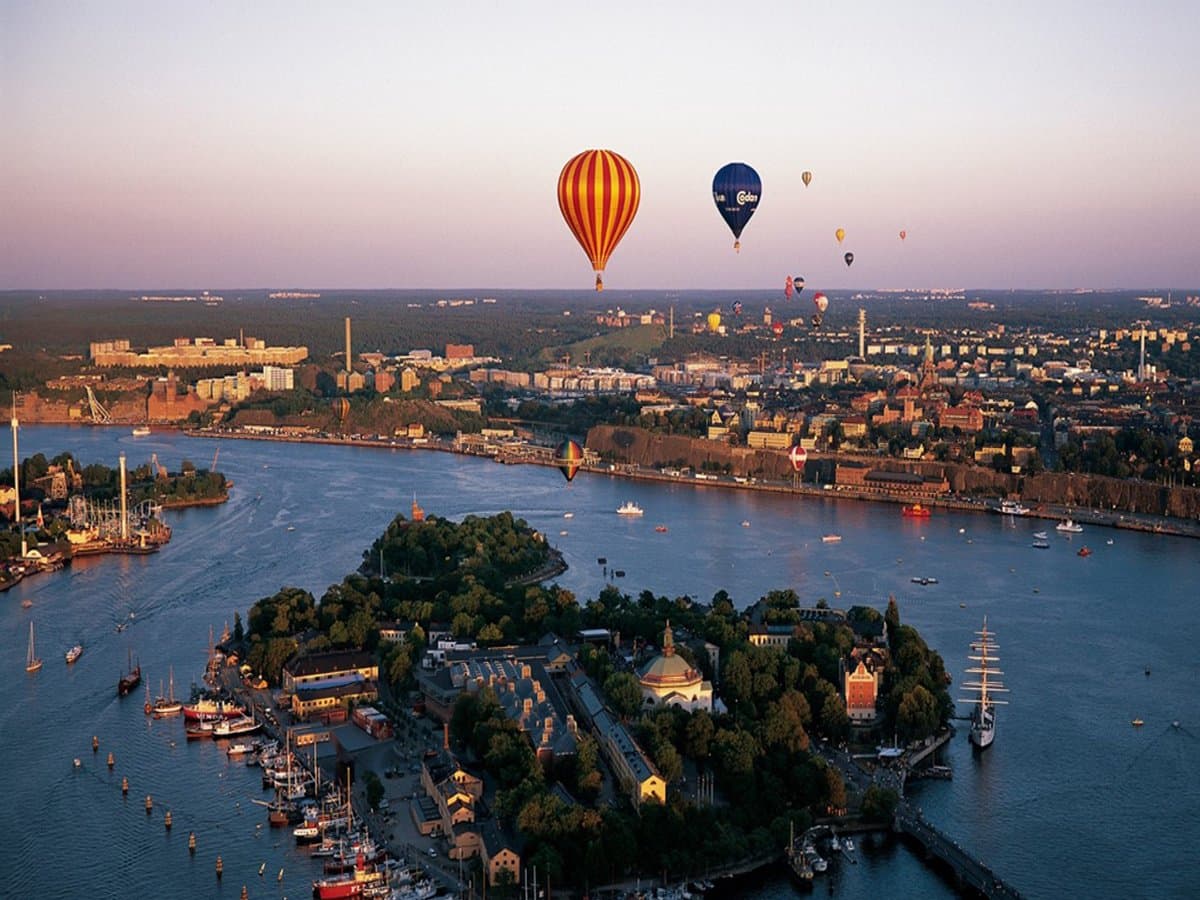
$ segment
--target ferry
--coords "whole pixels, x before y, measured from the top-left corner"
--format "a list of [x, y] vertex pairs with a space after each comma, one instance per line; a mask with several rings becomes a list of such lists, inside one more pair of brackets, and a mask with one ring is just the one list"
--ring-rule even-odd
[[902, 516], [908, 518], [931, 518], [931, 510], [927, 507], [922, 506], [919, 502], [911, 505], [907, 505], [902, 508]]
[[1023, 506], [1019, 501], [1002, 500], [999, 507], [995, 508], [995, 511], [1003, 515], [1022, 516], [1028, 515], [1031, 511], [1028, 507]]
[[76, 644], [65, 653], [65, 659], [67, 664], [74, 664], [81, 655], [83, 651], [83, 648], [81, 644]]
[[617, 515], [630, 516], [640, 516], [644, 515], [644, 510], [632, 501], [627, 501], [616, 509]]
[[1074, 522], [1069, 518], [1067, 518], [1056, 526], [1056, 531], [1063, 533], [1082, 533], [1084, 529], [1082, 526]]

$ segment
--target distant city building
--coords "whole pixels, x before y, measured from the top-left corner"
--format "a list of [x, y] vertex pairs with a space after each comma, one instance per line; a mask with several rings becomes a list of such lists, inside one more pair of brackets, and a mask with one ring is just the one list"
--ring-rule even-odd
[[308, 357], [307, 347], [267, 347], [261, 339], [249, 337], [241, 341], [234, 338], [226, 339], [220, 344], [210, 338], [178, 338], [169, 346], [150, 347], [142, 354], [132, 350], [128, 339], [94, 342], [89, 345], [90, 356], [97, 366], [193, 368], [219, 366], [296, 365]]
[[474, 358], [475, 353], [473, 344], [446, 344], [444, 356], [448, 360], [458, 360]]

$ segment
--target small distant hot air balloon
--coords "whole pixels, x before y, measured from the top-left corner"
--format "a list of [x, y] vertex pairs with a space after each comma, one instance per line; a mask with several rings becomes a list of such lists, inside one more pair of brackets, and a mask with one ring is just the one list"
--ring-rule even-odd
[[798, 473], [802, 472], [807, 459], [807, 452], [802, 446], [796, 445], [789, 450], [788, 457], [794, 472]]
[[793, 277], [789, 276], [786, 279], [784, 291], [786, 299], [790, 299], [794, 291]]
[[854, 260], [854, 255], [851, 251], [844, 254], [844, 259], [845, 263], [848, 267], [851, 266]]
[[783, 335], [784, 331], [784, 324], [780, 321], [775, 321], [772, 325], [772, 331], [775, 337], [779, 337]]
[[721, 325], [721, 316], [718, 311], [714, 311], [707, 315], [706, 321], [707, 327], [710, 333], [717, 333]]
[[333, 410], [339, 422], [344, 422], [350, 410], [350, 403], [348, 399], [344, 397], [338, 397], [333, 400], [331, 404]]
[[809, 186], [813, 176], [811, 171], [804, 171], [801, 177], [803, 182], [806, 187]]
[[640, 182], [632, 164], [613, 151], [593, 149], [580, 153], [566, 163], [558, 179], [558, 201], [564, 219], [591, 262], [596, 273], [596, 291], [603, 290], [602, 277], [608, 258], [628, 229], [638, 209], [640, 200]]
[[906, 239], [907, 234], [906, 230], [900, 230], [899, 232], [899, 236], [902, 241]]
[[569, 484], [583, 463], [583, 449], [578, 442], [569, 439], [563, 441], [556, 450], [554, 461]]
[[735, 237], [734, 250], [740, 250], [740, 235], [757, 208], [762, 189], [761, 180], [757, 172], [745, 163], [735, 162], [724, 165], [714, 176], [712, 187], [714, 201], [720, 214]]
[[817, 314], [812, 317], [812, 324], [814, 328], [820, 327], [823, 321], [824, 314], [828, 307], [829, 302], [826, 296], [819, 292], [813, 295], [813, 303], [817, 310]]
[[845, 236], [845, 229], [839, 227], [835, 232], [835, 236], [839, 244], [842, 242]]
[[734, 314], [739, 317], [741, 316], [743, 309], [743, 305], [741, 301], [734, 301], [731, 308]]
[[797, 296], [801, 293], [804, 288], [806, 282], [804, 276], [793, 276], [792, 281]]

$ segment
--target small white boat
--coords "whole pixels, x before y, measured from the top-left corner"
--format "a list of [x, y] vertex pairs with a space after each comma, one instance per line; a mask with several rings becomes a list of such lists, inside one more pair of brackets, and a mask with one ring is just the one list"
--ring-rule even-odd
[[1032, 542], [1032, 547], [1036, 549], [1049, 549], [1050, 545], [1048, 541], [1044, 539], [1039, 539]]
[[616, 509], [617, 515], [630, 516], [643, 516], [645, 511], [632, 501], [627, 501]]
[[234, 743], [228, 747], [226, 751], [228, 756], [238, 756], [253, 752], [254, 746], [248, 743]]
[[842, 537], [837, 534], [826, 534], [822, 536], [822, 542], [827, 543], [836, 543], [841, 541]]
[[854, 843], [851, 837], [848, 836], [843, 839], [843, 850], [848, 853], [853, 853], [855, 849]]
[[65, 659], [67, 664], [74, 664], [81, 655], [83, 651], [83, 648], [81, 644], [76, 644], [69, 649], [65, 654]]
[[1033, 533], [1033, 538], [1036, 540], [1047, 540], [1048, 537], [1047, 532], [1043, 531]]
[[1083, 533], [1083, 527], [1077, 523], [1073, 522], [1069, 517], [1055, 527], [1057, 532], [1064, 533]]
[[567, 519], [570, 519], [574, 517], [574, 513], [572, 512], [566, 512], [563, 517]]
[[147, 426], [139, 426], [132, 429], [132, 436], [139, 437], [147, 436], [151, 434], [151, 429]]
[[750, 527], [751, 524], [749, 520], [742, 520], [741, 525], [742, 527], [746, 527], [746, 528]]

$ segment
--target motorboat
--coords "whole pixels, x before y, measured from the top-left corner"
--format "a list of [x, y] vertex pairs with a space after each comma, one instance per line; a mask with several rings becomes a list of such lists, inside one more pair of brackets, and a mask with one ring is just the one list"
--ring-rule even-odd
[[1038, 549], [1049, 549], [1050, 545], [1048, 541], [1044, 539], [1038, 539], [1033, 541], [1032, 547]]
[[665, 533], [668, 531], [668, 527], [662, 524], [655, 526], [655, 531], [658, 533]]
[[1069, 518], [1067, 518], [1056, 526], [1056, 531], [1063, 533], [1068, 533], [1072, 534], [1077, 533], [1082, 533], [1083, 529], [1082, 525], [1074, 522]]
[[82, 654], [83, 648], [81, 644], [76, 644], [69, 649], [65, 654], [65, 659], [67, 664], [74, 664]]
[[826, 534], [822, 536], [822, 542], [827, 543], [834, 543], [841, 542], [842, 538], [840, 534], [834, 534]]
[[137, 437], [142, 437], [150, 435], [151, 429], [147, 426], [139, 426], [132, 429], [132, 436]]
[[902, 516], [908, 518], [931, 518], [931, 511], [929, 507], [926, 507], [919, 503], [915, 503], [911, 505], [907, 505], [902, 508]]
[[1047, 540], [1048, 536], [1047, 532], [1043, 531], [1033, 533], [1034, 540]]
[[640, 516], [644, 515], [644, 510], [632, 501], [627, 501], [616, 509], [617, 515], [628, 516]]
[[1077, 551], [1077, 555], [1081, 557], [1087, 557], [1091, 555], [1092, 551], [1087, 546], [1083, 546]]

